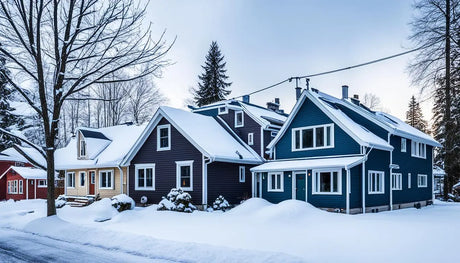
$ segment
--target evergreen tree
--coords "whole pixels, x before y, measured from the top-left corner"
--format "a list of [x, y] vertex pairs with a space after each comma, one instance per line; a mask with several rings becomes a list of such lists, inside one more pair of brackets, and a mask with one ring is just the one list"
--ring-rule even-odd
[[[7, 84], [6, 75], [10, 73], [5, 67], [6, 62], [4, 57], [0, 55], [0, 128], [7, 130], [18, 129], [23, 123], [22, 119], [15, 115], [14, 116], [11, 112], [15, 109], [10, 106], [9, 100], [13, 97], [13, 89]], [[17, 139], [2, 133], [0, 133], [0, 151], [10, 147], [15, 143], [18, 143]]]
[[231, 86], [232, 82], [225, 82], [228, 78], [225, 67], [227, 62], [224, 62], [224, 57], [221, 52], [216, 41], [212, 41], [209, 51], [206, 57], [205, 65], [201, 67], [205, 70], [199, 77], [198, 90], [194, 90], [194, 100], [197, 105], [201, 106], [220, 101], [225, 99], [228, 94], [232, 91], [225, 89]]
[[418, 103], [415, 97], [416, 96], [412, 96], [409, 103], [409, 108], [407, 112], [406, 113], [406, 123], [407, 123], [413, 127], [418, 129], [423, 132], [428, 133], [429, 133], [427, 122], [424, 120], [422, 110], [421, 110], [419, 102]]

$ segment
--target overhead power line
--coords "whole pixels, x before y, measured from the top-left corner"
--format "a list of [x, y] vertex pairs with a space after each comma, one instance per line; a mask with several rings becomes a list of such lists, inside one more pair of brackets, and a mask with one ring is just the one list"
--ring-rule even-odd
[[336, 69], [318, 73], [301, 76], [291, 77], [274, 84], [254, 91], [240, 96], [234, 97], [231, 99], [235, 99], [240, 98], [246, 95], [251, 95], [270, 89], [280, 85], [286, 82], [290, 82], [293, 80], [307, 79], [313, 77], [330, 74], [339, 72], [356, 68], [361, 67], [391, 59], [411, 53], [425, 48], [428, 46], [422, 46], [417, 48], [385, 57], [370, 61], [350, 66]]

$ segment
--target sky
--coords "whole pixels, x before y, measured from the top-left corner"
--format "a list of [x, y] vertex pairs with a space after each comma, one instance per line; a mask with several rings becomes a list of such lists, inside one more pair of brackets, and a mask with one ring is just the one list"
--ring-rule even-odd
[[[173, 63], [163, 70], [162, 77], [156, 80], [156, 84], [169, 99], [168, 104], [174, 107], [185, 108], [187, 99], [192, 97], [189, 90], [197, 85], [209, 46], [212, 41], [217, 41], [227, 63], [227, 73], [232, 84], [229, 98], [243, 95], [252, 91], [271, 85], [287, 78], [311, 74], [354, 65], [406, 51], [414, 47], [407, 37], [411, 34], [410, 22], [414, 15], [412, 7], [413, 1], [385, 0], [360, 1], [356, 0], [346, 1], [333, 0], [327, 1], [306, 0], [302, 1], [290, 0], [282, 1], [260, 0], [205, 1], [151, 0], [148, 7], [146, 21], [152, 23], [153, 36], [157, 36], [166, 29], [166, 40], [170, 42], [177, 38], [167, 57]], [[426, 100], [427, 94], [421, 94], [419, 88], [411, 83], [411, 78], [408, 72], [408, 64], [413, 55], [407, 55], [364, 67], [312, 78], [309, 86], [337, 97], [341, 97], [341, 85], [349, 85], [349, 95], [358, 94], [362, 100], [365, 93], [372, 93], [380, 98], [382, 107], [392, 114], [404, 120], [410, 98], [413, 94], [419, 99]], [[280, 98], [281, 106], [286, 112], [290, 112], [295, 102], [295, 81], [251, 96], [250, 102], [264, 106], [276, 97]], [[421, 104], [426, 119], [431, 118], [431, 100]], [[305, 87], [305, 82], [301, 82], [301, 87]]]

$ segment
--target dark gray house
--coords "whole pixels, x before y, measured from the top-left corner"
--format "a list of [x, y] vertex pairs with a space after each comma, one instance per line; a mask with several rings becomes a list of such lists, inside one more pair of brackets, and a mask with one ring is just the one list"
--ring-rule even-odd
[[129, 166], [128, 173], [128, 194], [138, 203], [143, 195], [148, 198], [148, 203], [157, 203], [173, 188], [180, 188], [191, 194], [194, 204], [203, 205], [211, 204], [219, 195], [223, 195], [230, 203], [238, 203], [243, 199], [251, 197], [251, 177], [250, 168], [263, 162], [259, 154], [250, 147], [231, 129], [225, 127], [217, 118], [168, 107], [160, 107], [144, 131], [123, 161], [123, 166]]

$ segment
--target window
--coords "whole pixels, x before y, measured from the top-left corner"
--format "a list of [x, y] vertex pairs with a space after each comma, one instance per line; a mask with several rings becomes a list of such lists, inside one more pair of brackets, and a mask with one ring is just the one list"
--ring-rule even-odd
[[418, 174], [418, 187], [427, 187], [427, 175], [423, 174]]
[[111, 170], [103, 170], [99, 172], [100, 180], [99, 189], [113, 189], [114, 187], [113, 171]]
[[23, 180], [19, 180], [19, 194], [23, 194]]
[[16, 163], [15, 161], [15, 166], [18, 167], [23, 167], [26, 165], [24, 164], [26, 163], [17, 161]]
[[384, 192], [384, 172], [378, 171], [369, 171], [368, 174], [368, 193], [371, 194], [383, 194]]
[[89, 172], [90, 176], [90, 182], [91, 184], [95, 184], [95, 171], [91, 171]]
[[38, 185], [37, 186], [41, 188], [47, 187], [47, 180], [38, 180]]
[[135, 190], [155, 190], [155, 164], [136, 164], [135, 167]]
[[74, 188], [75, 186], [75, 172], [71, 172], [67, 173], [67, 187]]
[[84, 139], [80, 139], [80, 153], [79, 151], [80, 157], [85, 157], [86, 155], [86, 143]]
[[277, 131], [271, 131], [271, 137], [272, 139], [276, 137], [278, 133]]
[[411, 186], [411, 173], [408, 173], [408, 187], [410, 190]]
[[193, 161], [177, 161], [176, 164], [176, 186], [177, 188], [181, 188], [182, 190], [193, 191]]
[[393, 173], [392, 176], [392, 190], [402, 190], [402, 174], [400, 173]]
[[405, 138], [401, 138], [401, 152], [406, 152], [406, 139]]
[[243, 111], [236, 111], [235, 114], [235, 127], [243, 127], [244, 125], [244, 116]]
[[16, 180], [12, 181], [12, 192], [13, 194], [17, 194], [18, 192], [18, 182], [19, 181]]
[[10, 181], [7, 182], [8, 188], [7, 187], [8, 191], [8, 194], [11, 194], [12, 192], [12, 182]]
[[341, 170], [316, 170], [312, 173], [314, 174], [313, 179], [313, 194], [341, 194]]
[[245, 181], [245, 166], [240, 166], [239, 169], [239, 181], [240, 183], [244, 183]]
[[253, 141], [254, 135], [253, 133], [248, 133], [248, 145], [253, 145], [254, 143], [254, 139]]
[[282, 174], [283, 173], [269, 173], [268, 176], [268, 191], [271, 192], [283, 192], [284, 190], [284, 178]]
[[412, 140], [411, 147], [411, 156], [421, 158], [426, 158], [426, 144], [415, 141]]
[[171, 128], [170, 124], [165, 124], [167, 125], [161, 125], [157, 126], [157, 151], [170, 150], [171, 148]]
[[221, 114], [227, 114], [228, 112], [228, 108], [224, 106], [218, 108], [218, 112], [219, 116]]
[[85, 186], [86, 174], [86, 172], [81, 172], [79, 173], [80, 181], [80, 185], [81, 187]]
[[333, 124], [327, 124], [329, 125], [312, 126], [292, 129], [292, 151], [316, 149], [329, 148], [334, 147]]

